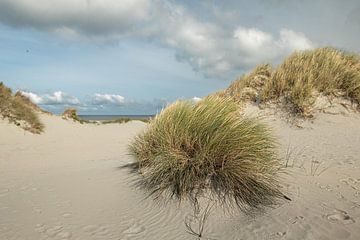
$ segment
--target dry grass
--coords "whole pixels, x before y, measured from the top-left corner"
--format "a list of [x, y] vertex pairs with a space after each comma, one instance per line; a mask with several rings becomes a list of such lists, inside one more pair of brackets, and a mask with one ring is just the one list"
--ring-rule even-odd
[[40, 133], [44, 130], [44, 125], [40, 121], [36, 112], [40, 109], [35, 105], [27, 98], [19, 93], [13, 95], [10, 89], [6, 87], [3, 83], [0, 83], [0, 113], [3, 118], [7, 118], [11, 122], [33, 133]]
[[292, 104], [295, 111], [302, 113], [307, 113], [311, 108], [317, 94], [320, 92], [326, 95], [339, 96], [348, 98], [357, 103], [360, 103], [360, 57], [330, 48], [322, 48], [311, 51], [297, 52], [293, 54], [287, 59], [273, 72], [272, 76], [265, 86], [263, 92], [263, 96], [264, 100], [277, 98], [284, 96], [288, 103]]
[[145, 188], [151, 190], [156, 197], [169, 194], [177, 199], [181, 200], [185, 198], [195, 200], [206, 192], [210, 192], [214, 195], [212, 199], [217, 199], [228, 206], [235, 204], [242, 210], [257, 208], [274, 204], [277, 197], [283, 197], [278, 188], [277, 175], [280, 164], [275, 154], [275, 143], [268, 128], [254, 119], [242, 117], [239, 113], [238, 105], [228, 98], [220, 98], [213, 95], [195, 104], [189, 101], [179, 101], [169, 106], [152, 120], [147, 131], [137, 137], [131, 146], [131, 152], [136, 158], [136, 164], [142, 176], [141, 183]]
[[[320, 93], [326, 96], [330, 96], [347, 98], [357, 104], [360, 104], [360, 56], [330, 48], [319, 48], [319, 49], [297, 52], [288, 57], [283, 63], [272, 71], [270, 65], [262, 65], [258, 67], [251, 73], [242, 77], [229, 86], [222, 95], [231, 97], [237, 101], [243, 101], [249, 99], [253, 101], [263, 102], [276, 101], [284, 103], [291, 112], [304, 116], [310, 116], [315, 99]], [[261, 78], [260, 84], [257, 84]], [[251, 97], [245, 97], [250, 94]]]
[[218, 96], [222, 97], [227, 96], [225, 97], [230, 97], [236, 101], [237, 103], [241, 103], [247, 100], [254, 101], [254, 102], [259, 101], [260, 97], [260, 92], [264, 85], [266, 80], [271, 76], [272, 70], [270, 64], [264, 64], [262, 65], [258, 65], [250, 74], [244, 75], [232, 82], [228, 88], [223, 91], [217, 93]]
[[67, 108], [67, 110], [66, 108], [62, 114], [62, 118], [65, 119], [69, 119], [82, 124], [87, 123], [91, 123], [90, 121], [84, 120], [79, 117], [77, 113], [77, 110], [74, 108]]

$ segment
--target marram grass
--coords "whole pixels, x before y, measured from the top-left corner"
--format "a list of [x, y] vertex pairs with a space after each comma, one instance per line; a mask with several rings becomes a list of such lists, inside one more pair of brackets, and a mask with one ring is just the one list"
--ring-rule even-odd
[[153, 119], [145, 132], [137, 137], [131, 146], [131, 152], [135, 157], [137, 166], [142, 176], [140, 184], [157, 196], [169, 194], [181, 200], [185, 198], [194, 199], [206, 192], [210, 192], [223, 203], [237, 204], [242, 210], [252, 208], [260, 208], [264, 206], [275, 204], [276, 198], [284, 196], [279, 191], [277, 176], [279, 169], [279, 162], [275, 153], [275, 142], [268, 127], [254, 119], [239, 115], [238, 106], [230, 99], [211, 96], [195, 104], [189, 101], [179, 101], [169, 106]]
[[11, 122], [23, 127], [24, 129], [29, 131], [33, 133], [40, 133], [44, 130], [44, 125], [40, 121], [36, 112], [40, 109], [35, 105], [27, 98], [18, 91], [14, 96], [11, 90], [5, 86], [1, 81], [0, 83], [0, 116], [7, 119]]

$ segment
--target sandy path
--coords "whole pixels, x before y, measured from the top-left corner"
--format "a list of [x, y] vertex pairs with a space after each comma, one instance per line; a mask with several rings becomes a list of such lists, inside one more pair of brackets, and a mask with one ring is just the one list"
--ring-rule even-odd
[[[29, 134], [18, 128], [0, 121], [0, 239], [29, 239], [33, 240], [54, 239], [195, 239], [185, 233], [183, 221], [189, 212], [186, 207], [178, 207], [174, 205], [162, 206], [149, 199], [145, 199], [144, 193], [132, 187], [131, 182], [134, 178], [128, 171], [118, 167], [132, 160], [126, 153], [127, 145], [134, 135], [142, 131], [147, 126], [139, 121], [120, 125], [82, 125], [61, 119], [57, 117], [43, 116], [47, 131], [40, 136]], [[205, 230], [205, 236], [218, 239], [360, 239], [360, 120], [358, 116], [323, 115], [313, 123], [304, 123], [304, 129], [291, 128], [283, 122], [275, 119], [269, 121], [280, 141], [280, 154], [285, 155], [289, 142], [293, 153], [290, 158], [288, 170], [290, 174], [284, 177], [284, 190], [293, 200], [254, 218], [236, 214], [232, 216], [224, 216], [221, 211], [215, 210], [212, 214]]]

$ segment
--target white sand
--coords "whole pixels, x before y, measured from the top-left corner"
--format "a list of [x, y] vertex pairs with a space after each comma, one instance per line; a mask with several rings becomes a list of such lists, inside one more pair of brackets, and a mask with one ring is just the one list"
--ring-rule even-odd
[[[107, 239], [196, 239], [185, 232], [184, 219], [190, 212], [186, 206], [169, 205], [165, 206], [156, 203], [151, 199], [145, 199], [145, 194], [132, 186], [133, 175], [127, 170], [118, 167], [133, 160], [127, 154], [127, 146], [133, 137], [146, 128], [146, 124], [139, 122], [103, 125], [81, 124], [63, 120], [59, 117], [43, 115], [42, 119], [46, 125], [45, 134], [33, 135], [3, 121], [0, 122], [0, 240], [21, 239], [41, 240], [46, 239]], [[289, 160], [288, 175], [284, 176], [284, 190], [288, 196], [292, 198], [292, 202], [285, 202], [261, 215], [250, 217], [239, 213], [232, 216], [226, 216], [219, 210], [213, 211], [205, 230], [205, 238], [222, 239], [360, 239], [360, 117], [356, 115], [345, 116], [324, 114], [319, 116], [314, 123], [303, 123], [303, 129], [299, 129], [273, 117], [268, 117], [266, 121], [272, 125], [280, 143], [280, 153], [284, 156], [290, 143], [292, 154]]]

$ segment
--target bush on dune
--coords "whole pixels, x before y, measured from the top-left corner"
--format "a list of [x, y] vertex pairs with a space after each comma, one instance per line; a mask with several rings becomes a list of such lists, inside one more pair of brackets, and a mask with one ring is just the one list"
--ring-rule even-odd
[[9, 121], [14, 123], [31, 132], [35, 133], [39, 133], [43, 131], [44, 125], [40, 121], [36, 112], [39, 107], [34, 108], [34, 104], [28, 99], [20, 93], [13, 95], [10, 89], [6, 87], [3, 83], [0, 83], [0, 112], [1, 116], [8, 119]]
[[62, 118], [65, 119], [69, 120], [69, 119], [82, 124], [87, 123], [89, 123], [89, 121], [81, 119], [78, 115], [77, 112], [78, 111], [74, 108], [67, 108], [67, 110], [66, 108], [62, 114]]
[[[260, 102], [267, 102], [271, 101], [284, 100], [285, 104], [289, 105], [292, 112], [300, 115], [307, 116], [311, 111], [316, 98], [320, 93], [326, 96], [330, 96], [341, 97], [349, 99], [355, 103], [360, 104], [360, 56], [330, 48], [321, 48], [313, 50], [303, 51], [296, 52], [289, 56], [283, 63], [273, 70], [267, 65], [261, 65], [248, 75], [245, 75], [233, 83], [229, 88], [224, 91], [219, 93], [220, 96], [229, 96], [238, 101], [247, 100], [239, 97], [245, 95], [249, 87], [254, 93], [256, 99], [250, 99]], [[262, 80], [260, 89], [252, 86], [258, 82], [259, 78]]]
[[209, 191], [223, 203], [237, 204], [242, 210], [250, 208], [259, 208], [275, 203], [276, 198], [283, 196], [278, 189], [277, 174], [279, 170], [279, 163], [274, 151], [274, 141], [268, 128], [254, 119], [241, 116], [236, 103], [229, 99], [210, 96], [195, 104], [187, 101], [179, 101], [169, 106], [152, 120], [147, 131], [137, 137], [131, 147], [131, 151], [136, 158], [136, 163], [142, 175], [141, 184], [157, 196], [169, 194], [181, 200], [185, 198], [194, 199]]

